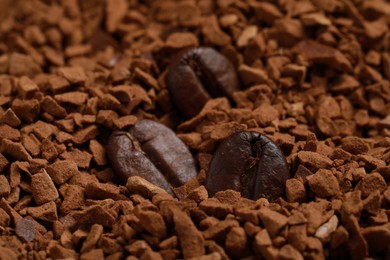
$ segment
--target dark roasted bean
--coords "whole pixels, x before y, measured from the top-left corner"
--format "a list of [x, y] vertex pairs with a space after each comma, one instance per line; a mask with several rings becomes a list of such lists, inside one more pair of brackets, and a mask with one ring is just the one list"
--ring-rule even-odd
[[217, 192], [222, 190], [231, 189], [241, 192], [242, 196], [256, 200], [259, 198], [264, 197], [272, 201], [283, 195], [286, 180], [290, 177], [285, 158], [281, 151], [276, 144], [266, 137], [256, 132], [244, 131], [233, 134], [224, 140], [217, 148], [210, 164], [206, 182], [206, 187], [210, 195], [214, 195]]
[[170, 192], [172, 187], [177, 187], [183, 185], [189, 180], [197, 175], [195, 161], [190, 152], [183, 142], [177, 137], [173, 131], [161, 124], [150, 120], [145, 119], [139, 121], [130, 129], [129, 133], [121, 131], [114, 132], [110, 137], [106, 148], [110, 162], [115, 173], [124, 182], [131, 176], [140, 176], [154, 184]]
[[228, 98], [232, 98], [232, 93], [239, 90], [239, 82], [236, 71], [231, 63], [227, 59], [212, 48], [203, 47], [186, 50], [180, 53], [173, 58], [169, 67], [166, 81], [174, 103], [180, 112], [187, 117], [192, 117], [198, 114], [208, 100], [213, 97], [227, 96]]

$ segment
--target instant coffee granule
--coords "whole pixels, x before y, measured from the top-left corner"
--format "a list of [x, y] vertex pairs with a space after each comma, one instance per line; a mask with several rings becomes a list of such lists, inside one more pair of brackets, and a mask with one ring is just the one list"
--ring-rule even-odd
[[[245, 0], [51, 0], [10, 1], [0, 0], [0, 259], [203, 259], [386, 259], [390, 257], [390, 52], [390, 3], [384, 0], [289, 0], [267, 1]], [[124, 141], [109, 145], [114, 133], [121, 133]]]

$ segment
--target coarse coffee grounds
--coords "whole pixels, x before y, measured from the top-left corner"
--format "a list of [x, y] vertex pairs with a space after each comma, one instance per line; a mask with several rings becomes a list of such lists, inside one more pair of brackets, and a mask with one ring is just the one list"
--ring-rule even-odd
[[[0, 0], [0, 259], [315, 259], [385, 259], [390, 257], [390, 53], [390, 4], [384, 0], [289, 0], [267, 1], [243, 0], [79, 0], [40, 0], [20, 1]], [[124, 182], [116, 176], [107, 157], [106, 146], [110, 136], [116, 130], [128, 131], [144, 118], [168, 126], [190, 148], [198, 168], [197, 176], [182, 186], [176, 187], [171, 195], [137, 175]], [[212, 198], [205, 187], [210, 163], [219, 145], [231, 135], [243, 131], [257, 132], [275, 142], [283, 152], [292, 177], [285, 182], [285, 195], [272, 201], [263, 198], [251, 201], [232, 190], [216, 192]], [[174, 57], [186, 49], [209, 47], [229, 60], [238, 76], [240, 89], [227, 97], [210, 97], [199, 113], [185, 117], [173, 100], [172, 88], [167, 86], [167, 76]]]

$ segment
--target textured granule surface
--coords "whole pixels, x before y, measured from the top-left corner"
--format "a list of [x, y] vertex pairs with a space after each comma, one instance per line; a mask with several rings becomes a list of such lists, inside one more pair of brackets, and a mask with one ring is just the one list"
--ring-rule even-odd
[[[383, 259], [390, 257], [390, 81], [389, 26], [390, 4], [384, 0], [304, 0], [259, 1], [249, 0], [149, 0], [94, 0], [16, 1], [0, 0], [0, 259], [184, 259]], [[198, 175], [170, 194], [139, 177], [131, 177], [125, 182], [118, 179], [107, 158], [106, 147], [108, 138], [114, 130], [127, 130], [142, 119], [150, 119], [171, 128], [190, 149], [198, 167]], [[284, 154], [292, 177], [285, 183], [285, 195], [274, 201], [264, 199], [250, 200], [231, 190], [217, 192], [212, 198], [204, 187], [211, 159], [222, 139], [241, 130], [255, 131], [266, 136], [276, 143]], [[210, 98], [199, 113], [189, 118], [182, 117], [174, 103], [166, 79], [171, 58], [184, 48], [210, 46], [228, 59], [238, 73], [241, 89], [228, 97]]]

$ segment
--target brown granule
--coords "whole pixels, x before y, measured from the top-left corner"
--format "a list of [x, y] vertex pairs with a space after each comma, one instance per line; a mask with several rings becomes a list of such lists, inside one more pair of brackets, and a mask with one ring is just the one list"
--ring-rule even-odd
[[31, 192], [34, 198], [35, 202], [39, 205], [40, 205], [47, 202], [54, 201], [59, 197], [59, 195], [57, 190], [51, 178], [44, 169], [43, 172], [34, 174], [31, 179]]

